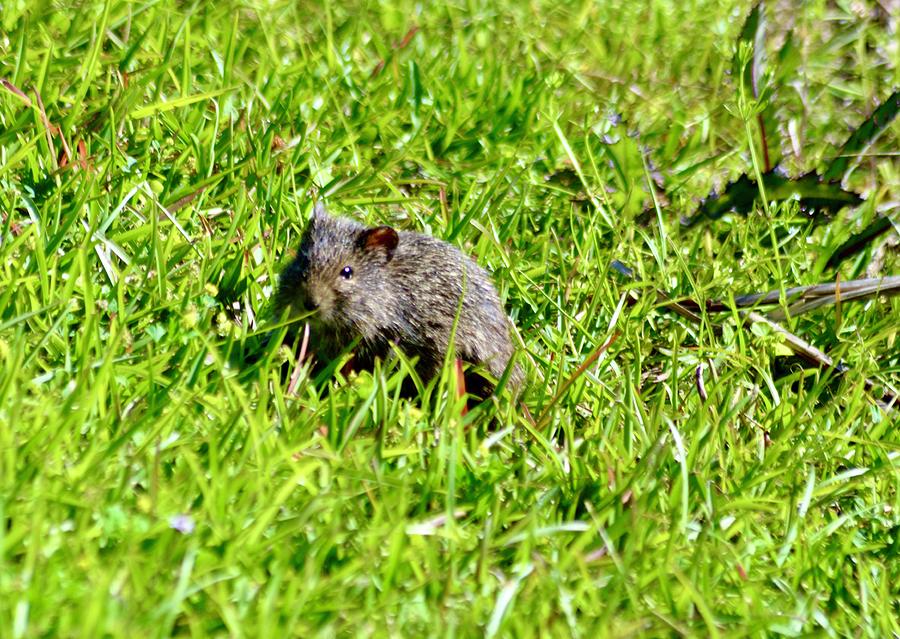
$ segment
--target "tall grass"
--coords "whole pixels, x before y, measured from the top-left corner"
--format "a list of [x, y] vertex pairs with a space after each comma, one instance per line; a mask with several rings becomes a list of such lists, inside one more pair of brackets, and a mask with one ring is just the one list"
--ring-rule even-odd
[[[897, 298], [816, 311], [789, 322], [791, 329], [854, 367], [842, 378], [796, 367], [772, 333], [747, 327], [738, 315], [688, 323], [658, 307], [655, 289], [701, 300], [829, 279], [820, 258], [900, 198], [900, 165], [875, 154], [896, 151], [897, 122], [847, 179], [869, 199], [830, 224], [814, 225], [790, 203], [682, 230], [677, 221], [713, 189], [752, 169], [753, 130], [742, 121], [730, 64], [747, 3], [465, 3], [130, 2], [4, 3], [0, 15], [0, 369], [0, 637], [77, 636], [364, 636], [889, 635], [898, 633], [898, 422], [865, 391], [863, 376], [897, 385], [900, 366]], [[397, 360], [355, 377], [315, 383], [301, 372], [295, 393], [286, 392], [296, 353], [264, 339], [272, 290], [316, 195], [341, 214], [430, 233], [461, 246], [491, 271], [520, 336], [530, 383], [519, 404], [504, 397], [463, 418], [445, 377], [418, 402], [396, 397], [405, 369]], [[800, 45], [795, 82], [779, 97], [790, 168], [814, 169], [898, 82], [896, 17], [878, 3], [815, 3], [771, 12], [775, 39], [791, 28]], [[870, 250], [842, 269], [844, 278], [864, 272], [874, 254]], [[614, 335], [614, 343], [566, 387], [581, 363]], [[609, 267], [616, 258], [636, 269], [630, 282]], [[897, 254], [887, 250], [881, 271], [897, 273]]]

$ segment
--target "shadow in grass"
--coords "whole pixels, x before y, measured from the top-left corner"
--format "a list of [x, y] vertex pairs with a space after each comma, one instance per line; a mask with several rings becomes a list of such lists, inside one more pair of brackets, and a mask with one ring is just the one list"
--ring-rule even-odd
[[[229, 366], [238, 371], [238, 379], [245, 386], [266, 381], [272, 369], [277, 369], [279, 382], [291, 395], [300, 396], [299, 387], [311, 385], [315, 394], [320, 397], [328, 393], [337, 392], [351, 374], [371, 373], [374, 379], [382, 379], [386, 385], [385, 392], [396, 399], [408, 400], [423, 408], [434, 405], [435, 394], [441, 391], [440, 375], [430, 380], [422, 380], [416, 372], [416, 360], [407, 357], [398, 350], [385, 361], [367, 362], [361, 365], [353, 358], [353, 343], [336, 358], [330, 360], [317, 358], [312, 345], [308, 344], [304, 347], [299, 321], [248, 335], [242, 339], [236, 339], [227, 345]], [[464, 365], [458, 360], [451, 363], [452, 375], [457, 376], [459, 393], [465, 392], [469, 396], [463, 415], [469, 413], [473, 421], [482, 421], [492, 427], [496, 426], [496, 411], [491, 408], [494, 399], [503, 393], [507, 379], [496, 380], [480, 367]], [[498, 384], [501, 389], [499, 394], [493, 391]], [[335, 380], [341, 380], [339, 386], [335, 386]]]

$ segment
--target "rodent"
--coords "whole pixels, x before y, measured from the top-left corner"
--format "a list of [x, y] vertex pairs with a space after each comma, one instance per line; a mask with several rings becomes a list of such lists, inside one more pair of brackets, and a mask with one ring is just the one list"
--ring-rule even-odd
[[[406, 355], [418, 357], [417, 372], [426, 383], [439, 372], [446, 354], [455, 318], [459, 314], [454, 337], [456, 356], [467, 362], [482, 366], [497, 380], [502, 376], [515, 350], [510, 337], [511, 325], [488, 273], [451, 244], [427, 235], [384, 226], [368, 227], [347, 218], [331, 216], [318, 202], [304, 232], [295, 258], [281, 273], [275, 298], [275, 312], [282, 313], [286, 308], [294, 315], [310, 312], [311, 345], [318, 356], [333, 359], [356, 340], [354, 367], [371, 368], [376, 357], [385, 358], [392, 352], [391, 343], [396, 344]], [[516, 391], [524, 380], [520, 365], [514, 364], [506, 387]], [[467, 377], [466, 382], [469, 393], [485, 396], [494, 390], [492, 385], [484, 380], [477, 390]]]

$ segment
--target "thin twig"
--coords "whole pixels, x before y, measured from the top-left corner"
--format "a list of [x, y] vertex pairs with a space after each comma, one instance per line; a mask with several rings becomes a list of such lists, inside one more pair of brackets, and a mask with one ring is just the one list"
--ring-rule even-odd
[[[806, 361], [821, 368], [831, 370], [839, 374], [845, 373], [851, 369], [840, 362], [836, 362], [827, 354], [786, 329], [774, 321], [754, 311], [747, 311], [741, 313], [753, 322], [764, 323], [784, 338], [785, 342], [789, 349]], [[879, 388], [885, 389], [880, 402], [885, 409], [895, 409], [898, 399], [898, 393], [885, 384], [878, 384], [869, 379], [864, 377], [863, 381], [867, 390], [871, 392]]]
[[557, 393], [543, 411], [537, 421], [536, 430], [541, 430], [549, 419], [551, 410], [560, 400], [569, 388], [600, 356], [604, 352], [612, 345], [619, 336], [619, 332], [616, 332], [608, 338], [606, 342], [592, 352], [579, 367], [566, 381]]
[[300, 352], [298, 356], [294, 370], [291, 377], [287, 391], [287, 395], [293, 395], [295, 392], [299, 382], [302, 365], [306, 356], [310, 333], [309, 323], [307, 322], [304, 326], [304, 332]]
[[20, 89], [13, 84], [9, 81], [6, 78], [0, 79], [0, 86], [2, 86], [22, 100], [25, 105], [30, 108], [34, 105], [33, 104], [29, 97]]
[[55, 127], [49, 120], [40, 93], [34, 88], [34, 93], [36, 98], [42, 120], [45, 127], [49, 146], [54, 158], [56, 155], [52, 142], [52, 135], [54, 132], [58, 133], [68, 162], [73, 162], [75, 161], [67, 142], [64, 133], [60, 127]]

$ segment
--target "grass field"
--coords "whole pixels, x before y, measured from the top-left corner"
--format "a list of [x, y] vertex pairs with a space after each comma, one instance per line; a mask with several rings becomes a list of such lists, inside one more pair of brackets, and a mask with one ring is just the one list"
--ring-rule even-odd
[[[792, 203], [765, 202], [751, 213], [680, 226], [710, 192], [763, 169], [754, 104], [732, 71], [735, 47], [749, 3], [353, 2], [114, 0], [87, 3], [5, 0], [0, 5], [0, 472], [0, 637], [667, 636], [884, 636], [900, 634], [900, 440], [897, 413], [882, 409], [863, 382], [900, 386], [900, 298], [884, 298], [823, 308], [783, 322], [785, 327], [852, 367], [844, 376], [798, 366], [774, 332], [731, 311], [690, 322], [660, 307], [654, 291], [701, 301], [862, 276], [897, 274], [898, 120], [848, 171], [844, 184], [867, 199], [830, 220], [813, 220]], [[333, 212], [447, 238], [490, 269], [520, 336], [529, 383], [519, 403], [504, 397], [462, 417], [447, 374], [415, 402], [396, 397], [404, 367], [392, 360], [373, 372], [316, 384], [301, 371], [287, 392], [296, 354], [266, 338], [273, 285], [305, 225], [314, 197], [325, 199]], [[784, 75], [772, 98], [782, 164], [792, 176], [827, 165], [847, 136], [900, 84], [900, 14], [886, 2], [769, 3], [766, 46], [770, 76]], [[831, 252], [881, 214], [893, 215], [894, 229], [836, 270], [824, 266]], [[609, 267], [615, 259], [635, 269], [633, 281]], [[794, 45], [790, 58], [778, 56], [789, 31]], [[613, 340], [582, 373], [580, 365]]]

